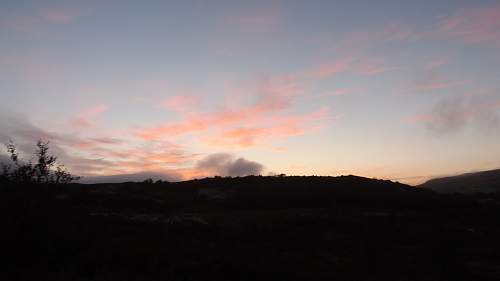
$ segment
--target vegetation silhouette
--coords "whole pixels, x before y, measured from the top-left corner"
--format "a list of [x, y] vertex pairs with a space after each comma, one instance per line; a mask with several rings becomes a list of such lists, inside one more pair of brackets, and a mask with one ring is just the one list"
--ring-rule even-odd
[[0, 182], [18, 184], [66, 184], [78, 179], [81, 177], [74, 176], [65, 169], [63, 165], [57, 163], [57, 157], [49, 154], [49, 142], [43, 142], [42, 140], [38, 140], [36, 144], [36, 149], [34, 157], [36, 158], [36, 164], [31, 160], [24, 162], [19, 159], [19, 154], [16, 145], [11, 141], [6, 146], [12, 164], [1, 163], [1, 167]]

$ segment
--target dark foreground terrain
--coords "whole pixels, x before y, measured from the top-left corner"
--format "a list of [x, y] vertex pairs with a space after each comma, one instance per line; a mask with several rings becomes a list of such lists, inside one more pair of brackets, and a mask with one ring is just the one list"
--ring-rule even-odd
[[500, 280], [500, 198], [494, 194], [440, 194], [395, 183], [351, 176], [341, 177], [268, 177], [216, 178], [176, 183], [136, 183], [91, 185], [1, 186], [2, 254], [6, 259], [2, 265], [0, 280], [219, 280]]

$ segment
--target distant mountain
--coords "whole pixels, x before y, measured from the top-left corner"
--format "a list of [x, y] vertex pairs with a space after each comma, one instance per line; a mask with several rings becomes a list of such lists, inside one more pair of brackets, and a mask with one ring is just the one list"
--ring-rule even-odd
[[500, 192], [500, 168], [495, 170], [483, 171], [479, 172], [469, 173], [454, 176], [432, 179], [419, 186], [419, 187], [433, 190], [437, 192], [450, 193], [456, 192], [463, 193], [470, 193], [481, 192], [485, 193], [494, 192]]

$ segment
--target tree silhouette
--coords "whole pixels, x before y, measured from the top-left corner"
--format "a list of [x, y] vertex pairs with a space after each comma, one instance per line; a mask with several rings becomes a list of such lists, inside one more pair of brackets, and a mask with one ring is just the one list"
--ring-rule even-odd
[[57, 164], [57, 157], [49, 154], [49, 142], [43, 142], [42, 140], [38, 140], [36, 146], [36, 150], [35, 154], [37, 161], [34, 165], [31, 160], [27, 162], [23, 162], [19, 160], [19, 154], [16, 145], [11, 141], [6, 145], [12, 164], [8, 164], [2, 163], [2, 174], [0, 175], [0, 179], [7, 182], [18, 183], [52, 184], [62, 184], [69, 183], [80, 178], [72, 175], [65, 169], [63, 165]]

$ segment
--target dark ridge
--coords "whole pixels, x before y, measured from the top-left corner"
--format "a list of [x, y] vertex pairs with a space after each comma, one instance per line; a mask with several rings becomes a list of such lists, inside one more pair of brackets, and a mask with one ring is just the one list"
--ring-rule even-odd
[[480, 193], [500, 192], [500, 168], [495, 170], [483, 171], [479, 172], [469, 173], [454, 176], [432, 179], [419, 186], [419, 187], [433, 190], [437, 192], [451, 193], [455, 192], [462, 193], [471, 193], [482, 192]]

